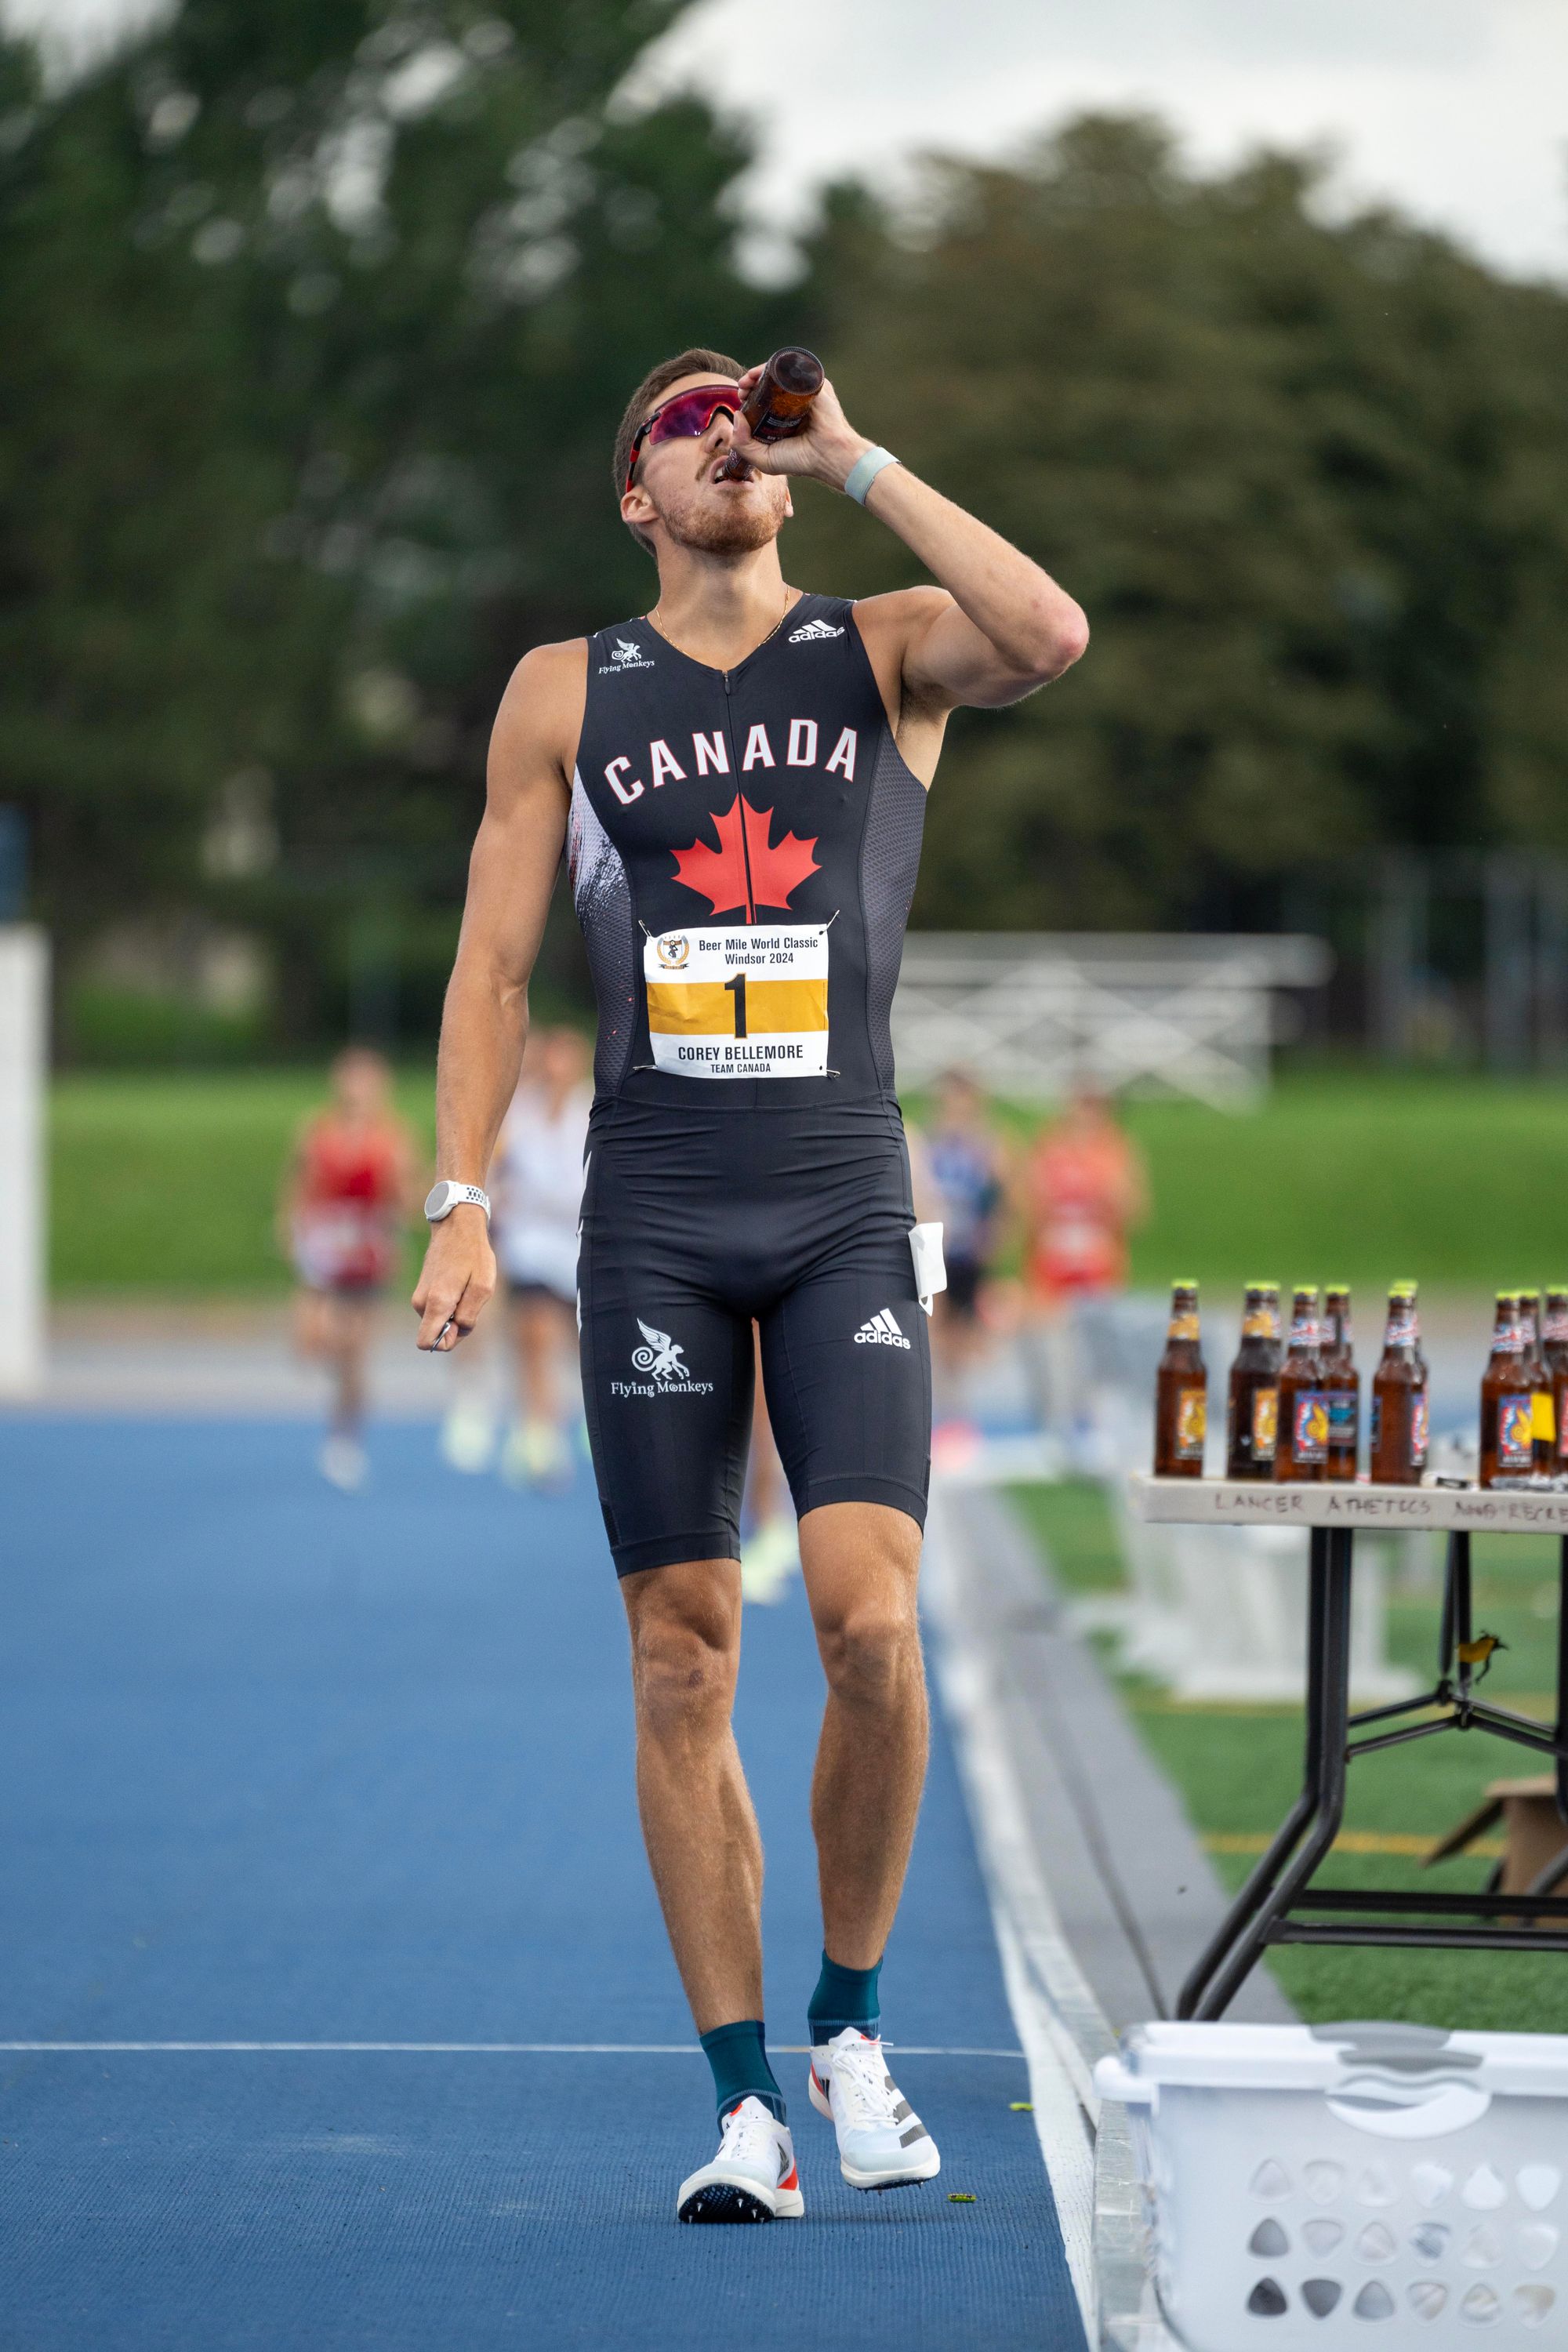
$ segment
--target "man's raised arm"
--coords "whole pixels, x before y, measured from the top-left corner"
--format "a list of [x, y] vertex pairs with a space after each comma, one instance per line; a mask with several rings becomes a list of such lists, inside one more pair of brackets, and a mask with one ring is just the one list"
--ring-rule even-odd
[[[1005, 706], [1058, 677], [1088, 646], [1089, 625], [1078, 603], [1038, 565], [994, 530], [942, 495], [898, 462], [877, 470], [861, 502], [910, 547], [941, 585], [868, 600], [857, 609], [868, 638], [887, 629], [901, 640], [901, 683], [905, 698], [933, 709]], [[742, 420], [735, 425], [734, 446], [759, 470], [816, 478], [842, 491], [859, 461], [874, 457], [877, 446], [849, 425], [830, 383], [824, 384], [805, 433], [770, 446], [757, 444]], [[759, 371], [752, 370], [741, 381], [747, 390]]]
[[[501, 701], [489, 751], [486, 810], [475, 841], [458, 954], [445, 1000], [437, 1073], [437, 1176], [483, 1187], [498, 1135], [516, 1087], [527, 1028], [527, 986], [541, 940], [564, 837], [570, 768], [582, 717], [586, 675], [586, 644], [577, 641], [535, 648], [517, 666]], [[421, 1318], [416, 1344], [425, 1349], [451, 1347], [468, 1333], [494, 1289], [495, 1266], [483, 1211], [479, 1206], [459, 1205], [433, 1227], [413, 1306]]]

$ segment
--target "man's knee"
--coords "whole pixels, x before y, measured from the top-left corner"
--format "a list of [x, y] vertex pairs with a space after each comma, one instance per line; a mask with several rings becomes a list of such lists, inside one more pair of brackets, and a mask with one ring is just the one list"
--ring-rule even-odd
[[840, 1611], [826, 1611], [818, 1620], [817, 1635], [824, 1667], [831, 1690], [844, 1704], [864, 1706], [889, 1706], [900, 1700], [912, 1675], [920, 1673], [921, 1655], [918, 1628], [912, 1609], [897, 1601], [880, 1602], [867, 1597]]
[[[651, 1592], [630, 1611], [633, 1675], [639, 1723], [656, 1737], [678, 1730], [702, 1729], [728, 1720], [732, 1703], [737, 1657], [736, 1612], [725, 1594], [676, 1591], [672, 1581], [664, 1591]], [[670, 1574], [669, 1570], [647, 1571], [649, 1580]]]

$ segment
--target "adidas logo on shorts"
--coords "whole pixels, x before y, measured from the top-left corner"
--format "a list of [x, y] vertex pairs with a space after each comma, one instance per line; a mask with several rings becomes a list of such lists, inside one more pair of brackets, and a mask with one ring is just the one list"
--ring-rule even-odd
[[787, 641], [791, 645], [802, 642], [820, 641], [842, 637], [845, 633], [843, 626], [832, 625], [820, 617], [804, 624], [789, 634]]
[[908, 1350], [911, 1348], [911, 1341], [902, 1334], [890, 1310], [885, 1308], [862, 1325], [855, 1336], [855, 1344], [874, 1344], [893, 1347]]

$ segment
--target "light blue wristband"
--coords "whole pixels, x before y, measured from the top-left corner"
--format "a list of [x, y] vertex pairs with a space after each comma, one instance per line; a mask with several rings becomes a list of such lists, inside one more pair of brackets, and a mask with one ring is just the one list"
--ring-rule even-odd
[[885, 468], [901, 462], [886, 447], [877, 446], [863, 453], [851, 469], [844, 485], [845, 495], [864, 507], [869, 488], [876, 478]]

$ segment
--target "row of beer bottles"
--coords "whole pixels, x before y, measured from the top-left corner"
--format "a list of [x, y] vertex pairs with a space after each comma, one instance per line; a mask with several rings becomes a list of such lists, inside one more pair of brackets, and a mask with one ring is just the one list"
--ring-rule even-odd
[[[1240, 1480], [1352, 1480], [1356, 1477], [1360, 1431], [1360, 1375], [1353, 1361], [1349, 1287], [1336, 1284], [1322, 1294], [1308, 1285], [1295, 1289], [1288, 1343], [1282, 1343], [1279, 1286], [1257, 1282], [1246, 1290], [1240, 1345], [1229, 1374], [1226, 1475]], [[1373, 1384], [1370, 1475], [1378, 1483], [1417, 1484], [1426, 1466], [1428, 1437], [1427, 1368], [1420, 1345], [1415, 1285], [1397, 1284], [1390, 1290], [1384, 1350]], [[1157, 1475], [1200, 1476], [1206, 1433], [1206, 1371], [1201, 1353], [1196, 1285], [1174, 1286], [1169, 1336], [1158, 1375], [1154, 1465]]]
[[[1352, 1354], [1348, 1287], [1329, 1287], [1320, 1318], [1317, 1290], [1306, 1286], [1294, 1291], [1289, 1345], [1281, 1351], [1279, 1286], [1257, 1283], [1247, 1289], [1241, 1341], [1228, 1381], [1226, 1475], [1233, 1479], [1351, 1480], [1356, 1475], [1360, 1382]], [[1491, 1349], [1480, 1387], [1479, 1484], [1489, 1487], [1500, 1479], [1562, 1473], [1568, 1463], [1568, 1286], [1547, 1291], [1543, 1321], [1539, 1290], [1499, 1292]], [[1421, 1349], [1415, 1284], [1401, 1282], [1390, 1290], [1384, 1348], [1373, 1387], [1369, 1470], [1374, 1484], [1416, 1484], [1426, 1466], [1429, 1429], [1426, 1363]], [[1206, 1425], [1206, 1373], [1201, 1352], [1196, 1285], [1175, 1285], [1169, 1335], [1157, 1389], [1155, 1465], [1159, 1475], [1201, 1476]]]

